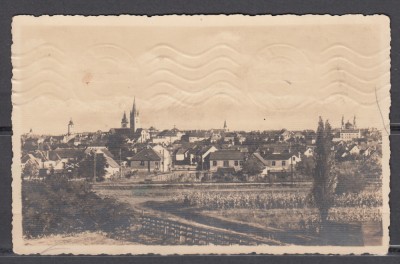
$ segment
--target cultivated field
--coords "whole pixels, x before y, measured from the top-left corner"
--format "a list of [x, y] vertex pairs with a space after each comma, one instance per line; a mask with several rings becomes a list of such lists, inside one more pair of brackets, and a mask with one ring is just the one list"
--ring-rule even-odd
[[[227, 236], [241, 236], [231, 241], [239, 241], [244, 244], [248, 243], [317, 245], [323, 244], [360, 246], [365, 245], [375, 245], [380, 243], [382, 234], [380, 207], [382, 203], [379, 189], [369, 188], [358, 194], [336, 195], [335, 206], [331, 209], [328, 219], [331, 224], [328, 229], [323, 232], [319, 230], [317, 210], [310, 205], [309, 198], [310, 183], [294, 186], [259, 184], [233, 183], [193, 184], [143, 184], [124, 182], [108, 182], [94, 185], [94, 190], [102, 197], [110, 197], [122, 202], [129, 204], [140, 217], [157, 218], [150, 225], [159, 225], [154, 222], [161, 221], [163, 226], [146, 233], [148, 237], [164, 234], [164, 240], [154, 242], [162, 244], [173, 241], [179, 244], [203, 244], [205, 240], [199, 240], [191, 230], [190, 240], [188, 236], [176, 235], [177, 230], [167, 235], [167, 229], [176, 229], [163, 221], [173, 221], [173, 226], [182, 224], [187, 228], [196, 230], [200, 234], [210, 231], [215, 232], [221, 232]], [[220, 244], [236, 243], [222, 240], [218, 240]], [[149, 222], [142, 223], [145, 230]]]

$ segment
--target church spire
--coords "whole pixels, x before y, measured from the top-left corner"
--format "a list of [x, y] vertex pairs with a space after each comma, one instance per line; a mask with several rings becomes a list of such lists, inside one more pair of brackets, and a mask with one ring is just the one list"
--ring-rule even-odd
[[134, 132], [139, 128], [141, 128], [139, 114], [139, 112], [136, 106], [136, 98], [134, 97], [132, 108], [132, 110], [130, 114], [130, 127], [133, 131]]
[[122, 128], [126, 128], [128, 124], [128, 121], [126, 116], [126, 112], [124, 111], [123, 117], [121, 122], [121, 126]]
[[131, 114], [132, 113], [136, 113], [136, 109], [135, 96], [134, 98], [132, 108]]
[[226, 119], [224, 122], [224, 126], [223, 127], [224, 131], [227, 131], [228, 130], [227, 125]]

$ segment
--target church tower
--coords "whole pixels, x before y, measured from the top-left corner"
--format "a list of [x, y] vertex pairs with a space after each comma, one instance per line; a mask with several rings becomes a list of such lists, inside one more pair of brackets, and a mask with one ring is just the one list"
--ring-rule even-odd
[[139, 112], [136, 108], [135, 97], [134, 100], [131, 112], [130, 113], [130, 127], [135, 133], [138, 128], [141, 128], [140, 121]]
[[227, 124], [225, 119], [223, 129], [226, 133], [228, 130]]
[[121, 127], [123, 128], [127, 128], [128, 122], [126, 115], [126, 112], [124, 112], [123, 117], [121, 123]]
[[67, 135], [71, 135], [75, 132], [73, 130], [74, 128], [74, 124], [72, 120], [72, 118], [71, 118], [68, 124], [68, 131]]

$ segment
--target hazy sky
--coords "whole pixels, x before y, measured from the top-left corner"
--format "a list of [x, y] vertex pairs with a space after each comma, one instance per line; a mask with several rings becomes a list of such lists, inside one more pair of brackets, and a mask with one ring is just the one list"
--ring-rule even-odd
[[387, 119], [390, 100], [388, 95], [390, 75], [388, 20], [381, 16], [368, 17], [362, 16], [332, 17], [328, 16], [284, 17], [194, 17], [160, 17], [154, 18], [104, 17], [100, 19], [76, 17], [49, 17], [17, 19], [13, 26], [13, 91], [14, 117], [21, 126], [21, 132], [27, 132], [31, 128], [38, 133], [65, 133], [69, 119], [73, 119], [77, 131], [107, 130], [113, 127], [119, 127], [123, 113], [131, 109], [134, 95], [139, 109], [143, 127], [171, 128], [175, 125], [182, 129], [222, 128], [225, 119], [231, 130], [297, 129], [316, 128], [319, 114], [329, 119], [334, 127], [338, 126], [344, 113], [346, 120], [357, 114], [358, 126], [382, 128], [382, 116]]

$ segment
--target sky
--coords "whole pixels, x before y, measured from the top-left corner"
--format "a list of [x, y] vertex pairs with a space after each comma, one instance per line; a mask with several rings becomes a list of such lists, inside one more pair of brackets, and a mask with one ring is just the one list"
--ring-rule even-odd
[[358, 127], [376, 127], [380, 129], [388, 125], [390, 77], [390, 52], [389, 21], [383, 16], [279, 16], [249, 17], [239, 16], [107, 17], [56, 17], [18, 17], [14, 20], [12, 56], [13, 67], [13, 122], [24, 132], [59, 134], [66, 133], [70, 117], [74, 122], [76, 131], [106, 131], [114, 127], [119, 127], [124, 110], [129, 114], [135, 96], [143, 127], [194, 129], [222, 128], [225, 120], [230, 130], [263, 130], [287, 128], [293, 130], [316, 129], [319, 115], [329, 120], [333, 127], [338, 127], [343, 114], [346, 121], [356, 115]]

